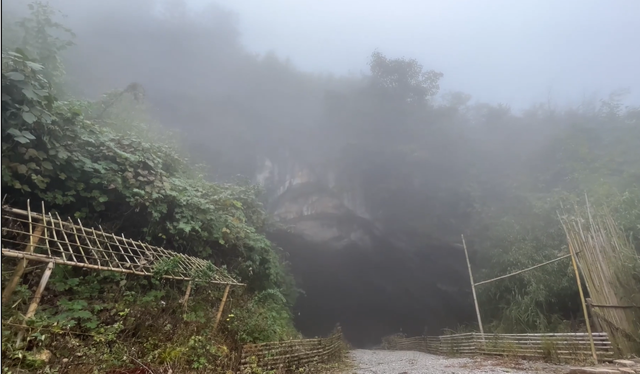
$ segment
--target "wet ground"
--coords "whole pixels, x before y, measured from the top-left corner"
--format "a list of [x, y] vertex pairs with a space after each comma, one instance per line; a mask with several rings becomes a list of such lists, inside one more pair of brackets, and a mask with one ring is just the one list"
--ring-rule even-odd
[[555, 374], [567, 373], [569, 368], [565, 366], [560, 366], [520, 360], [510, 360], [495, 358], [450, 358], [417, 352], [407, 351], [359, 350], [355, 350], [349, 353], [354, 365], [348, 372], [355, 374], [469, 374], [473, 373], [496, 374], [508, 373], [513, 374], [530, 374], [534, 373]]

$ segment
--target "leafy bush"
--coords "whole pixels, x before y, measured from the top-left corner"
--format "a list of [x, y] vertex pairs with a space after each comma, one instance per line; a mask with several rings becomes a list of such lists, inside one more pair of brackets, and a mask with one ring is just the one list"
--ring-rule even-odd
[[[217, 184], [206, 181], [173, 144], [149, 136], [144, 118], [139, 95], [142, 89], [135, 85], [110, 93], [97, 102], [62, 100], [53, 86], [59, 83], [64, 71], [54, 53], [71, 45], [50, 35], [50, 28], [64, 28], [52, 20], [53, 11], [37, 1], [32, 7], [32, 16], [17, 24], [24, 36], [15, 40], [31, 41], [33, 32], [49, 39], [53, 44], [29, 43], [13, 51], [2, 50], [2, 190], [9, 198], [4, 202], [23, 207], [29, 199], [32, 205], [41, 201], [61, 215], [78, 217], [88, 226], [99, 224], [106, 230], [173, 250], [209, 259], [247, 282], [247, 294], [284, 295], [277, 304], [259, 296], [248, 309], [268, 314], [275, 325], [255, 324], [241, 337], [251, 336], [252, 341], [281, 337], [294, 331], [288, 309], [295, 297], [295, 288], [279, 250], [264, 237], [267, 219], [259, 199], [260, 188], [246, 183]], [[158, 267], [153, 277], [143, 277], [57, 266], [54, 270], [38, 313], [30, 322], [26, 346], [16, 350], [10, 339], [15, 330], [3, 328], [3, 357], [10, 357], [9, 363], [21, 365], [37, 350], [54, 347], [59, 358], [83, 355], [93, 358], [96, 369], [105, 370], [133, 363], [128, 359], [134, 350], [137, 358], [155, 363], [172, 361], [177, 357], [192, 369], [223, 369], [230, 361], [231, 350], [221, 341], [234, 345], [237, 340], [234, 336], [219, 336], [211, 330], [213, 309], [219, 305], [221, 290], [204, 281], [194, 282], [186, 314], [180, 302], [187, 284], [167, 281], [160, 276], [174, 265], [170, 260]], [[24, 307], [37, 283], [38, 270], [29, 274], [14, 294], [11, 306], [3, 304], [3, 322], [12, 323], [22, 321], [17, 308]], [[118, 109], [122, 104], [131, 109], [129, 119]], [[241, 304], [235, 304], [241, 315], [250, 315]], [[205, 272], [194, 276], [207, 278]]]
[[193, 174], [193, 170], [174, 148], [164, 144], [150, 143], [133, 136], [125, 137], [97, 123], [87, 120], [83, 113], [87, 103], [76, 101], [59, 101], [54, 97], [47, 80], [40, 73], [44, 68], [21, 53], [5, 52], [2, 56], [2, 187], [13, 199], [14, 204], [23, 204], [27, 198], [44, 201], [63, 215], [71, 215], [89, 222], [99, 222], [109, 230], [182, 252], [226, 262], [256, 290], [283, 287], [286, 275], [276, 250], [261, 232], [265, 228], [266, 217], [258, 200], [260, 188], [249, 185], [212, 184]]
[[295, 338], [298, 334], [291, 324], [291, 315], [287, 305], [287, 299], [280, 293], [273, 290], [268, 290], [255, 295], [247, 304], [241, 308], [236, 308], [227, 316], [226, 321], [230, 330], [237, 336], [239, 341], [243, 343], [254, 343], [285, 340]]

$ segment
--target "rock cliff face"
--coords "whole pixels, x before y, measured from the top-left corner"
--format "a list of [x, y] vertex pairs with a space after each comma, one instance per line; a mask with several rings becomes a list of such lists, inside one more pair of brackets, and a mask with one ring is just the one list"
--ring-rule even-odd
[[429, 243], [417, 242], [414, 238], [402, 237], [388, 230], [376, 220], [377, 214], [369, 211], [361, 178], [335, 165], [311, 165], [300, 162], [286, 152], [274, 157], [262, 159], [257, 181], [264, 186], [267, 193], [269, 212], [288, 229], [273, 233], [272, 239], [289, 253], [294, 273], [303, 292], [295, 308], [297, 327], [307, 336], [325, 335], [339, 322], [348, 340], [356, 346], [364, 347], [377, 344], [384, 335], [400, 332], [415, 335], [423, 333], [426, 327], [433, 334], [446, 327], [453, 328], [462, 323], [474, 320], [464, 254], [459, 246], [435, 241]]

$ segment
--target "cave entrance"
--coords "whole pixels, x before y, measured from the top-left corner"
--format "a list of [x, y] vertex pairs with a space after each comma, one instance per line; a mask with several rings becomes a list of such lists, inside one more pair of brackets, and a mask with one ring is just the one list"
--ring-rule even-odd
[[298, 285], [304, 292], [299, 296], [293, 310], [296, 326], [306, 337], [325, 336], [339, 323], [347, 340], [354, 346], [360, 348], [370, 348], [379, 344], [382, 337], [399, 332], [412, 336], [423, 334], [426, 328], [430, 334], [439, 334], [443, 328], [454, 328], [461, 324], [472, 322], [475, 317], [464, 253], [461, 249], [451, 245], [434, 244], [426, 248], [409, 249], [390, 242], [383, 237], [371, 237], [368, 246], [352, 242], [341, 247], [310, 241], [302, 236], [283, 231], [273, 234], [271, 239], [289, 253], [289, 260]]

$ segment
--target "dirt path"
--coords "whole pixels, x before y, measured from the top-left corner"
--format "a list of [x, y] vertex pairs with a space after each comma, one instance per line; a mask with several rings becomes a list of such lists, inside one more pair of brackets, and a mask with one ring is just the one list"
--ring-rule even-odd
[[514, 374], [530, 374], [534, 373], [555, 374], [566, 373], [569, 368], [532, 362], [484, 358], [473, 359], [467, 358], [449, 358], [417, 352], [403, 351], [359, 350], [351, 351], [351, 357], [354, 363], [354, 369], [349, 373], [360, 374], [468, 374], [472, 373], [499, 374], [507, 373]]

